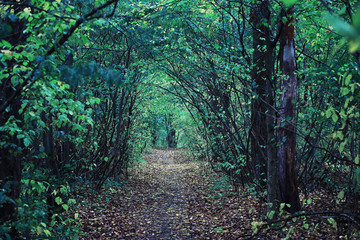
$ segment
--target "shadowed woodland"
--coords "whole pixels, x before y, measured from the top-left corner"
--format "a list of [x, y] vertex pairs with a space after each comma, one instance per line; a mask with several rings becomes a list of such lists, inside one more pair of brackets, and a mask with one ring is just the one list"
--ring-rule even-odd
[[360, 140], [359, 135], [360, 69], [360, 2], [347, 0], [324, 1], [270, 0], [194, 0], [145, 1], [91, 0], [57, 1], [37, 0], [0, 0], [0, 239], [351, 239], [360, 239]]

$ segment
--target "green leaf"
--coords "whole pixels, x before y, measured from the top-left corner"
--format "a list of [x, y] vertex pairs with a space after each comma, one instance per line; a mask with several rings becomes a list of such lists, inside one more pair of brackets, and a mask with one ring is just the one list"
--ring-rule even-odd
[[50, 3], [48, 2], [44, 2], [44, 7], [43, 5], [44, 10], [48, 10], [50, 5]]
[[350, 89], [346, 87], [342, 87], [344, 88], [341, 88], [341, 96], [344, 96], [350, 93]]
[[329, 118], [332, 114], [333, 109], [331, 108], [329, 108], [326, 112], [326, 118]]
[[345, 141], [341, 143], [339, 147], [339, 152], [343, 152], [346, 144], [346, 141]]
[[271, 211], [267, 214], [268, 218], [269, 219], [271, 219], [269, 220], [273, 219], [275, 212], [273, 209], [272, 211]]
[[50, 231], [46, 229], [43, 230], [46, 236], [49, 237], [52, 235]]
[[296, 3], [298, 1], [296, 0], [282, 0], [282, 1], [286, 7], [290, 7]]
[[307, 204], [311, 204], [312, 200], [313, 199], [307, 199]]
[[348, 108], [349, 102], [350, 102], [350, 98], [347, 98], [345, 102], [344, 107], [345, 109]]
[[335, 136], [341, 140], [345, 139], [344, 138], [344, 135], [342, 131], [337, 131]]
[[337, 224], [335, 220], [333, 218], [329, 218], [327, 219], [330, 224], [333, 224], [331, 225], [335, 228], [337, 228]]
[[333, 114], [332, 116], [332, 120], [336, 123], [338, 121], [338, 117], [337, 114]]
[[346, 77], [344, 82], [345, 86], [349, 86], [351, 78], [352, 78], [352, 74], [350, 74], [347, 76]]
[[359, 164], [359, 156], [356, 156], [355, 159], [355, 164]]
[[24, 138], [24, 143], [25, 147], [28, 147], [31, 143], [31, 139], [29, 138]]
[[18, 140], [19, 139], [21, 139], [25, 138], [25, 135], [24, 134], [21, 134], [17, 135]]
[[68, 189], [65, 185], [61, 185], [60, 192], [64, 194], [68, 193]]
[[16, 76], [12, 76], [14, 77], [11, 77], [11, 82], [14, 87], [16, 87], [19, 83], [19, 82]]
[[59, 206], [62, 202], [62, 199], [60, 197], [57, 197], [56, 196], [55, 201]]
[[281, 210], [285, 207], [285, 203], [281, 203], [280, 206], [280, 210]]
[[344, 191], [340, 191], [337, 196], [339, 199], [343, 199], [344, 197]]
[[63, 204], [62, 206], [66, 212], [69, 208], [69, 206], [67, 204]]
[[3, 79], [7, 78], [8, 76], [9, 78], [9, 74], [7, 73], [3, 74], [5, 73], [0, 73], [0, 80]]
[[216, 230], [217, 233], [222, 233], [223, 232], [223, 228], [222, 227], [218, 227]]
[[4, 40], [1, 41], [3, 42], [1, 42], [3, 46], [8, 47], [6, 48], [11, 48], [12, 46], [10, 43]]

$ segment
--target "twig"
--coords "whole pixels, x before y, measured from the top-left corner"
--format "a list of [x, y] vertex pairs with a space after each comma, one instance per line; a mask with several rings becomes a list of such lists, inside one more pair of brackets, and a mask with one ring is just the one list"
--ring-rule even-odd
[[276, 228], [273, 230], [279, 230], [285, 226], [287, 222], [291, 221], [293, 218], [305, 216], [316, 216], [318, 215], [330, 217], [344, 217], [348, 219], [359, 229], [360, 229], [360, 224], [353, 216], [349, 214], [344, 212], [334, 211], [320, 211], [316, 212], [301, 212], [293, 214], [290, 216], [286, 218], [281, 219], [277, 219], [264, 224], [259, 227], [257, 232], [251, 235], [247, 234], [240, 237], [247, 237], [252, 238], [257, 235], [260, 234], [261, 230], [265, 228], [266, 227], [270, 227], [275, 224], [279, 223], [283, 223], [282, 226]]

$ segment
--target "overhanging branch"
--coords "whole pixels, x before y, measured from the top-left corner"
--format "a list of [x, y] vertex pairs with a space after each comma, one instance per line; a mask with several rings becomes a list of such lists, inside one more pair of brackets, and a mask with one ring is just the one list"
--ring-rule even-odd
[[[98, 13], [98, 12], [114, 3], [115, 3], [114, 9], [111, 14], [104, 16], [105, 17], [111, 17], [115, 12], [116, 7], [119, 0], [111, 0], [107, 2], [94, 9], [90, 12], [78, 18], [73, 26], [71, 26], [69, 30], [65, 32], [53, 46], [47, 51], [45, 55], [45, 59], [51, 55], [70, 38], [75, 31], [79, 28], [81, 24], [88, 20], [94, 19], [92, 16]], [[0, 107], [0, 113], [4, 112], [5, 110], [16, 98], [25, 88], [30, 88], [36, 81], [35, 79], [31, 81], [34, 77], [36, 70], [38, 70], [41, 64], [44, 60], [42, 62], [38, 63], [36, 67], [27, 76], [25, 76], [23, 80], [23, 84], [19, 85], [9, 98], [3, 102], [3, 103]], [[103, 16], [99, 16], [95, 18], [100, 18]]]

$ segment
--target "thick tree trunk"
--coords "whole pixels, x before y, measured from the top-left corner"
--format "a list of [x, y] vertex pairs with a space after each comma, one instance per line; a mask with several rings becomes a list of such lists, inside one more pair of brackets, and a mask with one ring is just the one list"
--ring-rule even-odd
[[297, 185], [297, 174], [295, 169], [296, 147], [296, 125], [295, 125], [297, 113], [296, 112], [296, 108], [297, 80], [295, 74], [296, 67], [295, 50], [295, 29], [294, 6], [286, 11], [283, 9], [282, 16], [287, 18], [287, 22], [283, 23], [280, 39], [280, 66], [283, 76], [281, 80], [281, 88], [282, 94], [280, 100], [280, 110], [279, 125], [278, 140], [281, 144], [278, 150], [280, 184], [280, 186], [282, 201], [292, 206], [288, 209], [292, 214], [300, 209], [299, 195]]
[[268, 210], [272, 210], [276, 209], [277, 203], [279, 196], [278, 179], [276, 159], [276, 151], [273, 140], [274, 136], [275, 116], [274, 107], [273, 80], [274, 52], [271, 40], [271, 32], [268, 25], [271, 21], [270, 17], [269, 4], [268, 0], [262, 0], [253, 6], [251, 14], [251, 21], [254, 27], [253, 32], [253, 66], [252, 70], [253, 90], [257, 97], [252, 101], [251, 118], [252, 123], [251, 138], [251, 155], [253, 163], [255, 166], [255, 177], [262, 187], [267, 189], [268, 194], [267, 199], [269, 206]]

